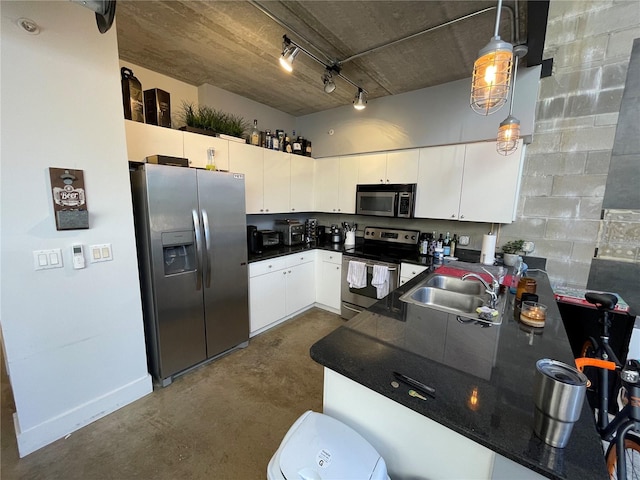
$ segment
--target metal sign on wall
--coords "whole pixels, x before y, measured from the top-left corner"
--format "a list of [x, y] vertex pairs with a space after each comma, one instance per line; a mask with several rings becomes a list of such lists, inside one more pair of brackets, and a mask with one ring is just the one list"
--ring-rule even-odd
[[82, 170], [59, 168], [49, 168], [54, 210], [57, 230], [85, 229], [89, 228], [87, 205], [83, 174]]

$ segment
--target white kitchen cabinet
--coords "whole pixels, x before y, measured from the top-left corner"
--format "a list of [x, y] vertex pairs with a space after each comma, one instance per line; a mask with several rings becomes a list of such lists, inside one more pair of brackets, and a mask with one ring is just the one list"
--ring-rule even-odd
[[358, 184], [377, 184], [386, 183], [387, 153], [375, 153], [371, 154], [365, 154], [354, 156], [359, 162]]
[[206, 168], [208, 157], [208, 150], [212, 148], [214, 151], [214, 163], [217, 170], [229, 170], [229, 141], [215, 137], [206, 135], [189, 132], [182, 132], [183, 136], [183, 141], [184, 157], [189, 159], [189, 164], [191, 167], [202, 168]]
[[308, 251], [253, 263], [249, 264], [250, 286], [249, 294], [250, 312], [250, 336], [253, 336], [283, 321], [306, 308], [312, 306], [315, 300], [315, 255], [312, 251]]
[[314, 158], [297, 155], [291, 155], [291, 162], [290, 209], [291, 212], [310, 212], [314, 211]]
[[250, 264], [250, 289], [249, 293], [250, 315], [250, 332], [251, 336], [282, 318], [286, 317], [286, 265], [283, 256], [272, 260], [267, 260]]
[[410, 263], [403, 262], [401, 263], [400, 278], [400, 285], [402, 285], [418, 275], [429, 268], [426, 266], [418, 265]]
[[319, 212], [337, 213], [339, 200], [338, 195], [339, 189], [340, 167], [340, 157], [328, 157], [319, 159], [314, 162], [314, 186], [315, 210]]
[[355, 214], [356, 196], [356, 187], [358, 183], [359, 169], [359, 162], [357, 158], [350, 156], [345, 157], [340, 157], [339, 168], [338, 191], [338, 212], [350, 214]]
[[329, 307], [335, 312], [339, 312], [341, 305], [341, 288], [342, 266], [342, 254], [338, 252], [318, 250], [318, 258], [316, 272], [316, 302]]
[[496, 152], [495, 142], [487, 142], [467, 144], [465, 155], [465, 162], [460, 201], [460, 220], [480, 222], [511, 223], [515, 217], [520, 181], [524, 147], [521, 139], [517, 151], [507, 157]]
[[518, 151], [510, 156], [502, 156], [495, 151], [495, 142], [489, 142], [426, 148], [420, 149], [419, 176], [415, 212], [415, 217], [494, 223], [509, 223], [513, 221], [517, 200], [522, 164], [523, 145], [521, 140]]
[[233, 172], [245, 174], [245, 188], [246, 210], [246, 214], [264, 213], [264, 155], [265, 149], [250, 145], [233, 142], [229, 142], [229, 169]]
[[422, 218], [445, 219], [453, 220], [458, 219], [461, 189], [464, 165], [465, 145], [453, 145], [449, 146], [433, 147], [420, 149], [419, 156], [418, 187], [416, 195], [415, 216]]
[[418, 179], [419, 157], [419, 149], [411, 149], [389, 152], [387, 154], [386, 179], [386, 183], [405, 184], [416, 184]]
[[359, 174], [357, 183], [364, 184], [382, 184], [393, 183], [395, 184], [416, 183], [418, 179], [419, 149], [411, 149], [372, 154], [358, 155], [359, 163]]
[[287, 269], [286, 283], [287, 287], [286, 292], [286, 315], [296, 314], [295, 313], [312, 305], [315, 301], [315, 256], [312, 252], [307, 252], [288, 256], [290, 266]]
[[287, 213], [290, 209], [290, 189], [291, 175], [290, 171], [291, 165], [291, 154], [284, 153], [272, 150], [264, 149], [263, 178], [263, 205], [264, 213]]
[[146, 157], [154, 155], [161, 155], [177, 157], [183, 157], [183, 132], [178, 130], [137, 122], [129, 120], [125, 120], [125, 128], [127, 143], [127, 152], [129, 161], [145, 162]]

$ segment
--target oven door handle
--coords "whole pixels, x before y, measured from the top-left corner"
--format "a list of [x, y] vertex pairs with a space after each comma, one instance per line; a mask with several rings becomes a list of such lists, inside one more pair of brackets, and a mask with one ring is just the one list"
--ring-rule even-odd
[[[397, 269], [398, 268], [392, 267], [388, 267], [388, 271], [396, 271]], [[366, 264], [364, 265], [368, 268], [372, 268], [375, 266], [373, 265]]]

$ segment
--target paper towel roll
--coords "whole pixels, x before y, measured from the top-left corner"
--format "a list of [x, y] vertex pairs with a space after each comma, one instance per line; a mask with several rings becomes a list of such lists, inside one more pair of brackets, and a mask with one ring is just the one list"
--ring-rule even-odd
[[493, 265], [495, 258], [496, 236], [491, 234], [485, 234], [483, 237], [480, 260], [482, 264], [487, 265]]

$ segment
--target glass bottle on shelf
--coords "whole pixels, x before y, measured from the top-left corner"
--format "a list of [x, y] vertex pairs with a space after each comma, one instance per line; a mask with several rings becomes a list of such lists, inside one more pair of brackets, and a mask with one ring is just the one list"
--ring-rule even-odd
[[260, 145], [260, 131], [258, 130], [257, 123], [257, 119], [254, 119], [253, 129], [252, 129], [250, 137], [250, 141], [251, 145], [258, 146]]
[[449, 232], [446, 232], [446, 234], [443, 242], [444, 256], [449, 256], [451, 250], [450, 245], [451, 241]]

